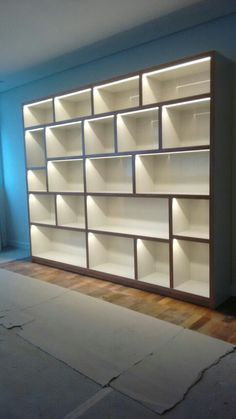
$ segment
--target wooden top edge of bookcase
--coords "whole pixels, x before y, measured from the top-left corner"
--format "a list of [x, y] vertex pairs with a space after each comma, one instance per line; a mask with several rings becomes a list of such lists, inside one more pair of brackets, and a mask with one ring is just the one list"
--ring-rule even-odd
[[120, 81], [125, 78], [136, 77], [134, 76], [139, 76], [146, 72], [150, 72], [161, 69], [184, 63], [189, 61], [196, 60], [206, 57], [210, 56], [213, 60], [218, 53], [214, 50], [210, 50], [205, 52], [194, 55], [187, 56], [183, 58], [178, 59], [157, 65], [142, 68], [137, 71], [126, 73], [104, 80], [100, 81], [96, 83], [91, 83], [83, 85], [80, 85], [74, 88], [69, 90], [63, 91], [55, 95], [55, 94], [45, 96], [37, 98], [37, 100], [24, 102], [23, 101], [22, 106], [32, 105], [36, 102], [42, 101], [50, 99], [54, 99], [58, 96], [61, 96], [80, 91], [101, 86], [101, 85], [111, 83], [115, 81]]

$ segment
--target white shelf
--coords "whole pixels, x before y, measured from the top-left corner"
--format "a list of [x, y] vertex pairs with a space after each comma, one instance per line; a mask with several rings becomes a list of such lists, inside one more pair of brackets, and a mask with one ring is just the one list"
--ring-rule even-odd
[[173, 244], [173, 256], [174, 264], [173, 268], [174, 286], [175, 289], [205, 297], [209, 297], [209, 245], [205, 243], [198, 243], [190, 241], [178, 240], [174, 239]]
[[114, 116], [109, 116], [107, 117], [100, 118], [89, 120], [85, 120], [84, 125], [84, 130], [85, 152], [87, 154], [97, 154], [112, 153], [115, 151], [114, 138]]
[[24, 122], [24, 126], [27, 127], [47, 124], [53, 122], [53, 101], [52, 99], [49, 99], [34, 103], [27, 105], [26, 104], [23, 108]]
[[55, 217], [55, 199], [53, 195], [43, 194], [30, 194], [29, 197], [29, 201], [30, 221], [31, 223], [35, 223], [50, 224], [54, 225], [56, 224]]
[[86, 170], [87, 192], [99, 192], [132, 193], [132, 160], [130, 156], [126, 156], [124, 157], [94, 158], [86, 159]]
[[208, 97], [207, 99], [203, 99], [180, 103], [174, 105], [164, 106], [162, 110], [163, 148], [179, 147], [196, 146], [210, 145], [210, 100]]
[[201, 199], [179, 199], [173, 198], [173, 234], [176, 235], [190, 237], [205, 239], [209, 239], [209, 200]]
[[157, 155], [142, 155], [136, 156], [136, 191], [139, 193], [163, 193], [170, 194], [174, 193], [179, 194], [194, 194], [209, 195], [209, 150], [204, 150], [202, 151], [171, 153], [164, 153]]
[[75, 159], [76, 160], [62, 160], [52, 161], [48, 162], [48, 173], [49, 191], [58, 192], [83, 192], [84, 188], [83, 177], [83, 160], [79, 160]]
[[210, 57], [207, 57], [186, 63], [169, 67], [154, 71], [144, 73], [142, 77], [143, 93], [143, 103], [144, 105], [163, 101], [185, 97], [202, 94], [210, 92]]
[[81, 122], [59, 125], [46, 128], [46, 143], [47, 157], [50, 158], [77, 156], [82, 155], [82, 137]]
[[74, 228], [85, 228], [85, 216], [84, 197], [82, 196], [58, 195], [56, 200], [57, 204], [57, 211], [58, 225], [63, 226]]
[[119, 197], [95, 197], [89, 196], [87, 199], [88, 221], [88, 228], [90, 229], [142, 236], [156, 237], [165, 239], [169, 239], [169, 225], [168, 204], [168, 200], [164, 198], [141, 198]]
[[30, 130], [26, 131], [25, 136], [26, 155], [27, 167], [36, 167], [45, 166], [46, 162], [45, 159], [44, 138], [44, 129], [37, 129], [33, 130]]
[[113, 82], [98, 86], [94, 88], [94, 108], [96, 114], [134, 107], [139, 105], [139, 76], [135, 76], [129, 78]]
[[154, 108], [146, 110], [118, 114], [117, 119], [117, 127], [118, 147], [118, 151], [122, 152], [124, 151], [139, 150], [158, 149], [159, 145], [158, 120], [158, 108]]
[[134, 253], [133, 240], [128, 238], [118, 237], [107, 235], [89, 233], [89, 261], [90, 269], [92, 269], [110, 274], [129, 278], [134, 279]]
[[36, 170], [28, 170], [27, 173], [28, 191], [30, 192], [34, 191], [41, 192], [46, 192], [47, 190], [46, 173], [46, 169], [38, 169]]
[[77, 232], [69, 230], [52, 228], [48, 227], [40, 227], [32, 225], [31, 228], [31, 232], [32, 254], [33, 256], [51, 260], [76, 266], [86, 267], [86, 246], [85, 233], [81, 232]]
[[169, 244], [153, 241], [137, 239], [137, 249], [138, 271], [138, 280], [144, 282], [155, 285], [166, 287], [170, 287], [169, 268]]
[[76, 92], [56, 97], [55, 100], [55, 115], [56, 121], [68, 120], [71, 119], [78, 118], [91, 115], [92, 111], [91, 104], [91, 89], [88, 89]]

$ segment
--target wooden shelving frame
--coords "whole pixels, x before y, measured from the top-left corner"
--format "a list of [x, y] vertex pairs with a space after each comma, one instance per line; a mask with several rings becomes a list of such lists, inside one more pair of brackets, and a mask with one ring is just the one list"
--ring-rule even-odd
[[[231, 109], [230, 96], [230, 66], [227, 61], [213, 51], [163, 65], [142, 70], [107, 81], [86, 86], [32, 103], [23, 104], [23, 117], [25, 124], [27, 186], [30, 200], [36, 197], [42, 208], [43, 217], [28, 203], [32, 261], [92, 276], [207, 306], [215, 307], [229, 295], [230, 269], [230, 200], [228, 193], [230, 186], [230, 166], [229, 162], [231, 133], [230, 118]], [[149, 92], [151, 88], [155, 88], [155, 102], [152, 95], [143, 90], [150, 81]], [[58, 249], [58, 256], [47, 257], [46, 248], [51, 255], [51, 248]], [[67, 205], [62, 223], [63, 207], [59, 209], [59, 200]], [[82, 260], [81, 264], [70, 262], [76, 259], [76, 243], [78, 243], [78, 260]], [[138, 219], [132, 216], [136, 199]], [[73, 235], [72, 248], [68, 240], [70, 230]], [[169, 100], [156, 100], [159, 93]], [[63, 255], [63, 230], [65, 238], [65, 258]], [[39, 122], [37, 125], [37, 106], [39, 106]], [[49, 214], [47, 224], [47, 214], [54, 208], [55, 214]], [[33, 178], [38, 173], [41, 177], [38, 181]], [[224, 135], [224, 150], [222, 151], [222, 135]], [[92, 109], [88, 115], [84, 115], [86, 109]], [[155, 217], [159, 210], [159, 225]], [[199, 212], [194, 208], [199, 201]], [[176, 222], [185, 227], [176, 228]], [[195, 92], [191, 95], [191, 83]], [[30, 164], [39, 161], [40, 166]], [[62, 119], [61, 115], [67, 115], [66, 119]], [[79, 116], [70, 118], [70, 114]], [[30, 127], [29, 121], [35, 121]], [[100, 222], [96, 225], [96, 216]], [[228, 124], [224, 119], [227, 114]]]

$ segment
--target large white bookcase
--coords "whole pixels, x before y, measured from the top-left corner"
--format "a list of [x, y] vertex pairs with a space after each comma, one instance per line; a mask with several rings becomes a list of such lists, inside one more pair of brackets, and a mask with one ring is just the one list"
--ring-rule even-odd
[[31, 103], [23, 105], [29, 216], [32, 260], [38, 262], [151, 291], [212, 307], [218, 305], [228, 297], [230, 292], [231, 215], [230, 210], [230, 147], [231, 135], [230, 64], [214, 51], [153, 68], [147, 69]]

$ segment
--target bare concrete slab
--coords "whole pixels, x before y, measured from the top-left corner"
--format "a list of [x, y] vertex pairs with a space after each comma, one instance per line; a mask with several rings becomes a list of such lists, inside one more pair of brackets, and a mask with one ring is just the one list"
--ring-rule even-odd
[[0, 418], [5, 419], [61, 419], [70, 411], [90, 398], [100, 390], [99, 386], [87, 378], [81, 375], [57, 360], [26, 342], [12, 331], [0, 327]]
[[35, 318], [34, 322], [25, 325], [19, 334], [30, 342], [46, 351], [100, 384], [104, 385], [130, 367], [161, 347], [165, 347], [171, 339], [183, 330], [179, 327], [151, 317], [84, 295], [71, 291], [47, 302], [33, 307], [24, 311], [28, 315]]
[[151, 355], [125, 372], [111, 383], [111, 386], [117, 390], [142, 403], [158, 413], [163, 413], [174, 406], [180, 401], [195, 382], [200, 378], [203, 371], [215, 363], [226, 354], [233, 350], [234, 346], [219, 340], [184, 329], [181, 333], [174, 337], [166, 347], [156, 351]]

